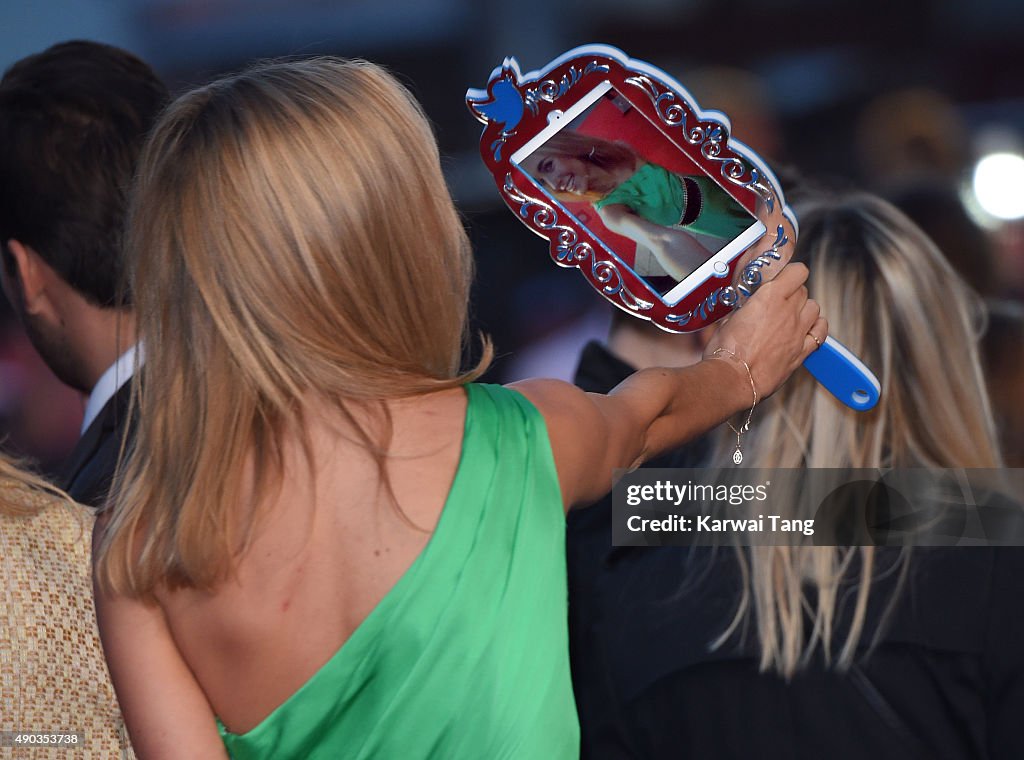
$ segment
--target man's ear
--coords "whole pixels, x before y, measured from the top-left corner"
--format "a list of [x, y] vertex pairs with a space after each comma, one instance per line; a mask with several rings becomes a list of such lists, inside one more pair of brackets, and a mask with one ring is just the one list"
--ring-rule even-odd
[[50, 314], [54, 313], [54, 305], [51, 300], [54, 278], [58, 277], [49, 265], [30, 247], [13, 238], [6, 243], [14, 260], [13, 285], [18, 289], [21, 300], [21, 305], [27, 315]]

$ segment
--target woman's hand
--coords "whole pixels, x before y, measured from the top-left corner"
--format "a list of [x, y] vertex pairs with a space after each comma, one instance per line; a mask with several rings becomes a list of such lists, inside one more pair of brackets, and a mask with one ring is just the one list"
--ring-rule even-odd
[[764, 284], [742, 307], [719, 323], [719, 327], [705, 348], [704, 357], [722, 359], [731, 362], [749, 386], [749, 381], [742, 360], [749, 366], [759, 400], [771, 395], [828, 335], [828, 324], [820, 315], [820, 306], [809, 298], [805, 284], [808, 274], [807, 266], [797, 263], [786, 266], [775, 279]]

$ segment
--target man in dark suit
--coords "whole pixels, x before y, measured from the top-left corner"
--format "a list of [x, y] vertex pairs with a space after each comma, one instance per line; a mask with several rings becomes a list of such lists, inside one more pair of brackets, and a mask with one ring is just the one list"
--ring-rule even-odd
[[130, 184], [145, 137], [167, 100], [167, 90], [151, 68], [133, 55], [113, 47], [91, 42], [65, 42], [13, 64], [0, 81], [0, 276], [6, 294], [37, 351], [61, 381], [87, 395], [81, 438], [66, 465], [61, 484], [76, 500], [98, 507], [105, 500], [128, 423], [129, 380], [136, 361], [135, 321], [124, 275], [126, 267], [121, 241]]

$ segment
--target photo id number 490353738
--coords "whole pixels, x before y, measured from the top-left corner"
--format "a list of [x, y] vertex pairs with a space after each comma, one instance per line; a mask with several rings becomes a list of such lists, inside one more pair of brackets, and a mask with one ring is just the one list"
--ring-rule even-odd
[[60, 733], [41, 731], [0, 731], [0, 747], [52, 746], [61, 746], [74, 747], [83, 745], [82, 735], [76, 733]]

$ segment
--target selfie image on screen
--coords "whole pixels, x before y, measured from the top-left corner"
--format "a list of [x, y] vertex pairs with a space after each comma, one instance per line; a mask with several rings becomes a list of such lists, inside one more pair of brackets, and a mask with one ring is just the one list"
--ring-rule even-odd
[[518, 160], [519, 166], [669, 303], [684, 294], [679, 287], [682, 282], [719, 254], [741, 251], [763, 234], [764, 226], [613, 89], [609, 89], [590, 106]]

